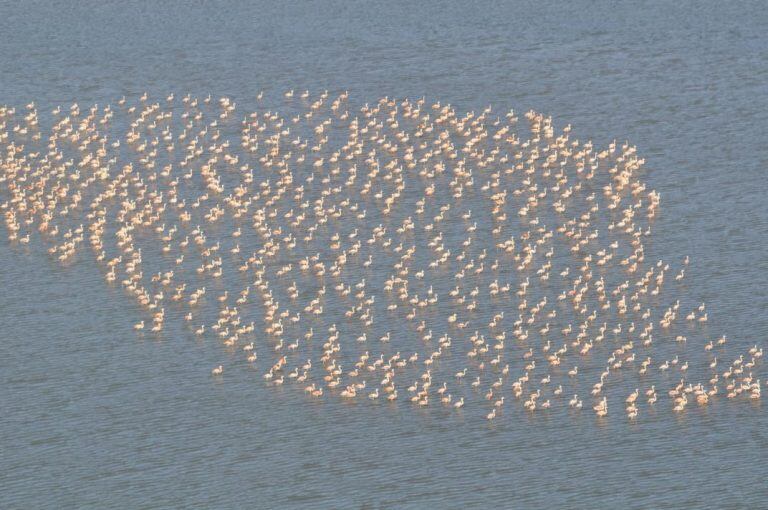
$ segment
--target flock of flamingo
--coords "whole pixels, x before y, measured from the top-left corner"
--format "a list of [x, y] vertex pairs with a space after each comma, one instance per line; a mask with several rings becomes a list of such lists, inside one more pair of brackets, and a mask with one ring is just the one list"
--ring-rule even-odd
[[87, 260], [98, 266], [107, 284], [136, 301], [137, 335], [168, 335], [167, 317], [187, 336], [221, 344], [226, 361], [212, 369], [212, 377], [225, 378], [230, 369], [252, 368], [264, 384], [293, 386], [307, 397], [381, 402], [385, 405], [435, 407], [498, 419], [512, 405], [534, 414], [558, 407], [574, 414], [591, 409], [600, 418], [615, 412], [632, 421], [661, 407], [677, 413], [721, 399], [750, 402], [762, 396], [758, 371], [763, 350], [756, 344], [734, 353], [725, 336], [711, 331], [707, 307], [689, 296], [689, 257], [672, 260], [646, 259], [661, 198], [642, 181], [644, 161], [630, 144], [613, 142], [603, 149], [572, 138], [570, 125], [556, 131], [551, 118], [535, 112], [460, 111], [448, 104], [386, 98], [353, 107], [346, 92], [336, 95], [288, 91], [269, 108], [260, 92], [252, 112], [241, 113], [233, 99], [204, 97], [122, 98], [113, 105], [57, 107], [41, 121], [36, 105], [0, 108], [0, 198], [4, 229], [10, 246], [45, 249], [51, 260], [66, 266]]

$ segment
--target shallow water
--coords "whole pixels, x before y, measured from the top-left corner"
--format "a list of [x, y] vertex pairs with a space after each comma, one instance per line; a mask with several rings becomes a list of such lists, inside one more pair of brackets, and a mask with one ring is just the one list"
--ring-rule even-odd
[[[524, 413], [514, 406], [501, 421], [488, 424], [469, 409], [463, 414], [333, 399], [311, 400], [288, 388], [270, 388], [242, 367], [215, 381], [208, 374], [227, 354], [213, 342], [199, 341], [171, 328], [161, 339], [135, 335], [130, 326], [143, 317], [118, 289], [107, 287], [93, 263], [58, 266], [39, 249], [9, 245], [4, 238], [0, 245], [0, 412], [0, 507], [292, 507], [379, 508], [472, 507], [549, 508], [760, 508], [768, 503], [762, 463], [768, 451], [767, 416], [760, 403], [717, 401], [705, 408], [693, 407], [679, 416], [661, 408], [630, 424], [620, 412], [600, 422], [592, 414]], [[347, 91], [360, 102], [387, 96], [439, 99], [466, 111], [487, 106], [551, 113], [558, 125], [573, 123], [575, 136], [604, 144], [615, 138], [632, 142], [647, 162], [644, 180], [663, 197], [649, 252], [669, 259], [691, 254], [690, 296], [708, 302], [711, 336], [727, 334], [734, 352], [765, 340], [768, 335], [768, 183], [765, 179], [768, 84], [768, 15], [761, 4], [663, 3], [478, 4], [470, 8], [456, 1], [435, 10], [408, 3], [287, 3], [278, 7], [218, 2], [158, 7], [148, 2], [105, 2], [73, 7], [66, 3], [0, 3], [0, 103], [21, 106], [34, 99], [42, 112], [64, 103], [112, 103], [122, 95], [181, 93], [227, 95], [244, 102], [263, 89], [277, 99], [285, 89]]]

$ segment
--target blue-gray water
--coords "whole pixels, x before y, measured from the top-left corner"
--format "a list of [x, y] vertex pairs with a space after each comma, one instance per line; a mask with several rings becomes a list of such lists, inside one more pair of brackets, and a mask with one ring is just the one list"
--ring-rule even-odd
[[[599, 423], [591, 412], [573, 416], [513, 413], [494, 425], [459, 414], [304, 398], [298, 392], [265, 387], [260, 378], [234, 372], [217, 381], [208, 374], [224, 355], [219, 346], [185, 337], [139, 338], [130, 328], [141, 317], [121, 293], [107, 287], [93, 264], [55, 265], [42, 251], [13, 246], [0, 241], [0, 508], [160, 507], [455, 508], [761, 508], [768, 507], [766, 413], [760, 404], [720, 402], [679, 415], [663, 410], [632, 424], [620, 415]], [[574, 135], [604, 144], [615, 138], [635, 143], [648, 168], [645, 180], [662, 195], [661, 214], [654, 229], [653, 249], [670, 256], [692, 254], [692, 295], [707, 302], [714, 335], [726, 333], [735, 347], [762, 343], [768, 335], [768, 135], [768, 11], [761, 2], [578, 2], [448, 3], [431, 7], [410, 2], [319, 2], [275, 3], [199, 2], [159, 6], [152, 2], [0, 2], [0, 103], [20, 106], [34, 100], [43, 112], [59, 104], [112, 102], [124, 95], [180, 93], [251, 98], [262, 88], [277, 95], [286, 89], [348, 91], [358, 100], [427, 95], [466, 110], [487, 106], [541, 111], [574, 126]]]

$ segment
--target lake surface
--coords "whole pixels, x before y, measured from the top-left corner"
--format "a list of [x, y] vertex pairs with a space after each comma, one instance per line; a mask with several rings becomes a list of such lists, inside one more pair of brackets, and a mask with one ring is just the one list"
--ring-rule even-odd
[[[163, 508], [167, 507], [336, 508], [760, 508], [768, 506], [764, 461], [768, 455], [768, 414], [761, 403], [720, 401], [676, 415], [665, 408], [630, 424], [620, 412], [600, 422], [590, 410], [579, 415], [510, 413], [490, 424], [474, 415], [331, 399], [311, 400], [291, 388], [270, 388], [243, 368], [212, 379], [209, 370], [227, 356], [219, 345], [169, 330], [161, 339], [136, 335], [131, 326], [143, 317], [119, 290], [106, 286], [94, 264], [57, 265], [41, 250], [9, 244], [3, 234], [0, 249], [0, 508]], [[0, 2], [0, 103], [21, 107], [33, 100], [44, 113], [61, 104], [113, 103], [122, 96], [185, 94], [227, 96], [245, 102], [262, 90], [276, 99], [287, 89], [344, 92], [361, 103], [384, 96], [439, 99], [465, 111], [485, 108], [535, 110], [552, 116], [558, 125], [572, 123], [574, 136], [603, 145], [628, 139], [646, 160], [645, 182], [663, 196], [651, 248], [655, 256], [673, 259], [691, 255], [690, 296], [708, 304], [711, 336], [726, 334], [736, 353], [768, 337], [768, 109], [768, 11], [761, 2], [518, 2], [449, 2], [433, 7], [405, 2], [299, 2], [261, 3], [107, 1], [103, 2]]]

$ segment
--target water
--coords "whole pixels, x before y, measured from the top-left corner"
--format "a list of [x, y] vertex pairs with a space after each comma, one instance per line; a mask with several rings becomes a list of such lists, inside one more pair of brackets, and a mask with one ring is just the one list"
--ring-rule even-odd
[[[598, 422], [591, 411], [574, 416], [508, 410], [504, 420], [488, 424], [474, 413], [310, 399], [289, 388], [269, 388], [243, 367], [212, 380], [209, 371], [228, 357], [218, 344], [168, 332], [161, 340], [135, 335], [130, 326], [142, 317], [118, 290], [104, 285], [100, 271], [90, 262], [60, 267], [38, 249], [11, 245], [0, 241], [0, 383], [0, 460], [0, 508], [91, 507], [423, 508], [427, 507], [712, 508], [758, 508], [768, 502], [768, 488], [761, 473], [768, 419], [760, 404], [719, 400], [705, 408], [692, 407], [680, 416], [661, 408], [631, 425], [620, 412]], [[347, 91], [360, 102], [387, 96], [439, 99], [466, 110], [486, 107], [532, 109], [553, 115], [557, 124], [573, 123], [575, 136], [604, 144], [615, 138], [632, 141], [647, 161], [645, 181], [663, 195], [651, 249], [669, 259], [691, 253], [690, 295], [708, 303], [711, 336], [726, 333], [735, 352], [764, 341], [768, 332], [768, 185], [765, 180], [768, 85], [768, 16], [760, 3], [577, 3], [538, 2], [512, 5], [452, 3], [436, 8], [406, 3], [285, 3], [278, 6], [201, 2], [187, 6], [133, 2], [0, 4], [0, 103], [21, 106], [34, 99], [42, 112], [64, 103], [112, 103], [122, 95], [181, 93], [225, 95], [245, 101], [263, 88], [278, 99], [284, 89]]]

